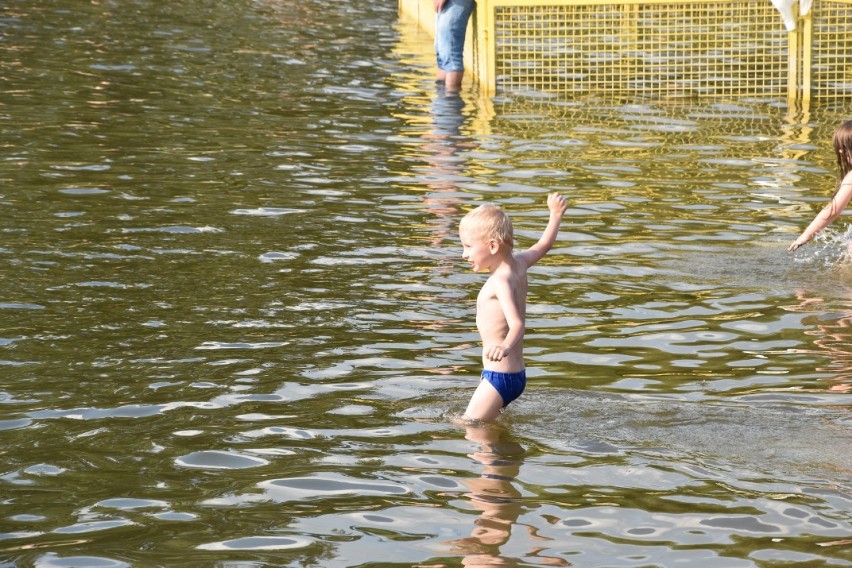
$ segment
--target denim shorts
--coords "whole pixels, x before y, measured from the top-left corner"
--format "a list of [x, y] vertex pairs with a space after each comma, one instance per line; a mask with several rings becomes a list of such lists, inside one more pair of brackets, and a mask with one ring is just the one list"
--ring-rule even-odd
[[436, 15], [435, 40], [435, 49], [438, 68], [446, 72], [451, 71], [464, 71], [463, 55], [467, 25], [475, 4], [475, 0], [446, 0], [442, 10]]

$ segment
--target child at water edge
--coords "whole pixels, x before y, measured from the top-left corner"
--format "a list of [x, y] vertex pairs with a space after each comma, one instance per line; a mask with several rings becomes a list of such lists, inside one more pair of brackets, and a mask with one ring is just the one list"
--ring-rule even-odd
[[474, 271], [486, 271], [491, 273], [478, 295], [476, 321], [483, 345], [483, 370], [480, 382], [470, 400], [463, 418], [467, 420], [493, 421], [505, 407], [522, 393], [526, 385], [526, 378], [523, 354], [523, 340], [525, 328], [526, 299], [528, 288], [527, 270], [544, 256], [554, 244], [567, 204], [565, 198], [556, 192], [546, 198], [550, 214], [548, 223], [539, 241], [527, 250], [513, 254], [513, 228], [509, 218], [499, 206], [482, 205], [466, 214], [459, 224], [459, 235], [463, 247], [462, 258], [470, 263]]
[[852, 198], [852, 119], [845, 122], [835, 130], [833, 137], [833, 143], [836, 154], [839, 171], [839, 177], [834, 194], [829, 202], [817, 215], [803, 232], [788, 248], [788, 252], [794, 251], [809, 241], [818, 233], [824, 229], [838, 217]]

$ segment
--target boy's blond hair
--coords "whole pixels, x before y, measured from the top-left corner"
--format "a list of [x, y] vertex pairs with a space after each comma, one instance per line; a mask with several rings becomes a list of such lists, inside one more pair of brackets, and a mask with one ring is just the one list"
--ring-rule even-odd
[[493, 239], [510, 249], [513, 247], [513, 227], [510, 219], [500, 207], [493, 205], [482, 205], [467, 213], [462, 219], [459, 226], [459, 230], [481, 236], [485, 240]]

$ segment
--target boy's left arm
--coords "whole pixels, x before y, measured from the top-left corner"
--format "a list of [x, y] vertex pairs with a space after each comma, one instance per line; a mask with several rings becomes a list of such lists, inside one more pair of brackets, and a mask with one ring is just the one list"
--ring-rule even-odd
[[507, 323], [508, 329], [506, 336], [500, 344], [485, 346], [484, 357], [491, 361], [499, 361], [506, 357], [511, 350], [515, 348], [524, 335], [525, 331], [525, 322], [516, 301], [509, 282], [504, 279], [496, 284], [496, 294], [499, 304]]
[[562, 218], [568, 206], [567, 201], [563, 196], [558, 193], [553, 193], [548, 196], [547, 203], [550, 214], [548, 223], [539, 241], [527, 250], [516, 255], [516, 259], [525, 261], [527, 267], [531, 266], [540, 260], [552, 247], [555, 242], [561, 223]]

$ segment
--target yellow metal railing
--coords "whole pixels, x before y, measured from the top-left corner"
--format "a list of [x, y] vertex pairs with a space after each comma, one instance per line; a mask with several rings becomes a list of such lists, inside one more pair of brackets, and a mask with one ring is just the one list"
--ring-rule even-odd
[[[787, 31], [771, 0], [546, 0], [479, 0], [469, 31], [466, 64], [487, 95], [497, 91], [539, 91], [581, 95], [603, 93], [618, 96], [684, 97], [703, 96], [771, 98], [806, 102], [813, 98], [852, 97], [852, 0], [814, 0], [810, 14], [799, 18], [795, 31]], [[425, 29], [434, 30], [433, 0], [400, 0], [400, 10], [409, 14], [415, 13]]]
[[807, 84], [807, 90], [812, 98], [834, 98], [840, 93], [852, 98], [852, 0], [816, 0], [811, 11], [802, 28], [804, 51], [802, 59], [805, 65], [803, 73], [803, 84]]
[[579, 94], [605, 92], [616, 94], [631, 93], [674, 96], [736, 94], [786, 95], [788, 57], [782, 46], [787, 33], [770, 2], [706, 2], [677, 4], [641, 3], [629, 4], [571, 4], [540, 6], [494, 6], [494, 76], [503, 88], [569, 92]]

